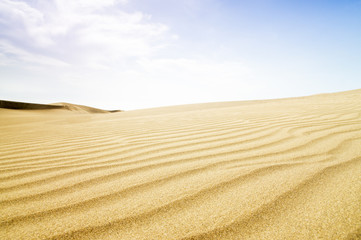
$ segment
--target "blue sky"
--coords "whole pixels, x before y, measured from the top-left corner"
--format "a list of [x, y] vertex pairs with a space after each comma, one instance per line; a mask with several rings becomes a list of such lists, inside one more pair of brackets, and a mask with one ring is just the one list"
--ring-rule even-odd
[[72, 0], [1, 0], [0, 8], [0, 99], [46, 103], [65, 101], [108, 109], [133, 109], [192, 103], [274, 98], [298, 96], [327, 92], [333, 92], [361, 88], [361, 1], [331, 1], [315, 0], [311, 1], [251, 0], [247, 1], [193, 0]]

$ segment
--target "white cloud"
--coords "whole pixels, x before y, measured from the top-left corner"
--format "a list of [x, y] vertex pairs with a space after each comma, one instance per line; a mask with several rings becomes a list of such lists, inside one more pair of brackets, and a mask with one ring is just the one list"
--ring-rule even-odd
[[81, 63], [93, 65], [102, 64], [107, 60], [110, 62], [121, 59], [125, 59], [129, 57], [148, 56], [156, 49], [165, 44], [162, 39], [167, 38], [166, 33], [168, 28], [163, 24], [150, 22], [150, 17], [140, 12], [127, 13], [120, 8], [127, 1], [111, 0], [82, 0], [74, 1], [70, 0], [36, 1], [31, 5], [23, 1], [5, 0], [0, 3], [0, 17], [3, 28], [7, 30], [2, 33], [2, 38], [13, 40], [27, 51], [47, 52], [45, 54], [60, 58], [64, 61]]
[[[43, 28], [45, 22], [44, 15], [41, 11], [32, 7], [25, 2], [19, 1], [5, 0], [0, 3], [0, 18], [2, 23], [9, 31], [4, 33], [6, 34], [7, 32], [10, 37], [14, 37], [18, 40], [23, 40], [21, 41], [30, 40], [34, 40], [42, 44], [49, 44], [51, 40], [43, 34], [44, 29]], [[17, 35], [15, 37], [12, 31], [15, 31]]]
[[33, 53], [29, 52], [17, 47], [10, 43], [6, 41], [2, 40], [0, 40], [0, 57], [2, 64], [0, 65], [15, 65], [19, 63], [20, 62], [32, 65], [52, 66], [63, 67], [68, 66], [68, 64], [60, 60], [46, 56]]
[[113, 6], [118, 3], [120, 3], [124, 4], [128, 1], [105, 0], [78, 0], [74, 1], [70, 0], [55, 0], [55, 3], [58, 9], [59, 10], [63, 12], [73, 13], [80, 12], [91, 12], [102, 9], [103, 8]]

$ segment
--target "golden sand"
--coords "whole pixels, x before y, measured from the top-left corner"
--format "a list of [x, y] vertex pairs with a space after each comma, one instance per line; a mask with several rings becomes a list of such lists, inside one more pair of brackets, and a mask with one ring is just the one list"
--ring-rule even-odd
[[18, 110], [0, 108], [0, 239], [209, 239], [361, 239], [361, 90], [317, 95], [308, 97], [260, 101], [214, 103], [167, 107], [114, 113], [94, 113], [77, 109], [71, 106], [64, 109]]

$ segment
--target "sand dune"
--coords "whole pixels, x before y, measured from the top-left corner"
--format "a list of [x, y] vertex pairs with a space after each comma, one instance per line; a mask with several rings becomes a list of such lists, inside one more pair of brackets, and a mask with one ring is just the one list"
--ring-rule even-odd
[[130, 111], [111, 114], [82, 114], [108, 112], [83, 106], [63, 103], [54, 105], [15, 104], [11, 107], [0, 108], [0, 239], [254, 239], [361, 239], [361, 90], [317, 95], [307, 97], [271, 100], [198, 104]]
[[29, 110], [37, 110], [56, 109], [62, 109], [63, 107], [59, 105], [43, 104], [31, 103], [19, 102], [3, 100], [0, 100], [0, 108], [14, 109]]
[[31, 103], [19, 102], [3, 100], [0, 100], [0, 108], [12, 109], [25, 110], [43, 110], [58, 109], [74, 111], [78, 112], [95, 113], [105, 113], [116, 112], [120, 112], [120, 110], [111, 110], [109, 111], [91, 107], [86, 106], [67, 103], [63, 103], [43, 104]]

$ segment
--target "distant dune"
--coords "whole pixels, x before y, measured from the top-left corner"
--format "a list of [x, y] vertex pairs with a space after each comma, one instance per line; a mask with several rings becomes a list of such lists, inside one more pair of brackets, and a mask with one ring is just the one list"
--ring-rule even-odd
[[67, 110], [80, 112], [97, 113], [99, 113], [120, 112], [120, 110], [112, 110], [110, 111], [94, 108], [81, 105], [72, 104], [68, 103], [64, 103], [44, 104], [30, 103], [20, 102], [1, 100], [0, 101], [0, 108], [14, 109], [31, 110], [42, 110], [59, 109], [63, 109]]
[[83, 114], [110, 112], [85, 106], [63, 103], [46, 105], [0, 101], [0, 239], [125, 239], [129, 240], [144, 239], [301, 239], [361, 239], [361, 90], [294, 98], [256, 101], [210, 103], [128, 111], [117, 114]]
[[14, 109], [31, 110], [37, 110], [56, 109], [61, 109], [64, 107], [62, 106], [46, 104], [27, 103], [23, 102], [8, 101], [4, 100], [0, 100], [0, 108]]

